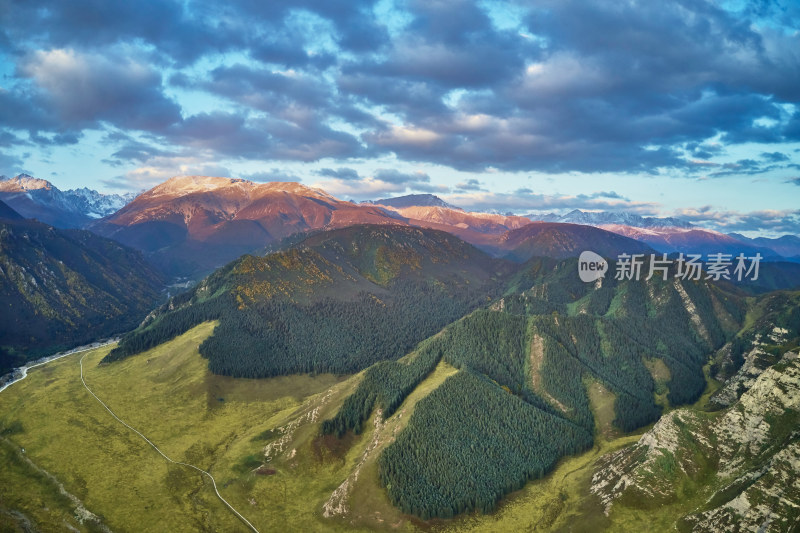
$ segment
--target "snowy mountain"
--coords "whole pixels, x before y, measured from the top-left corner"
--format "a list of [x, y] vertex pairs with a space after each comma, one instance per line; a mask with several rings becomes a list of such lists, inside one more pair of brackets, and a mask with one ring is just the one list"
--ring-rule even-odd
[[126, 193], [122, 195], [116, 194], [106, 194], [84, 187], [83, 188], [67, 190], [62, 193], [71, 199], [71, 203], [75, 208], [80, 210], [92, 218], [101, 218], [114, 213], [132, 201], [137, 195], [137, 193]]
[[590, 212], [577, 209], [563, 215], [553, 213], [533, 213], [526, 216], [532, 220], [548, 222], [570, 223], [595, 226], [616, 225], [643, 228], [656, 228], [669, 227], [689, 229], [694, 226], [683, 220], [672, 217], [661, 218], [651, 217], [644, 217], [635, 214], [622, 212]]
[[20, 174], [12, 178], [0, 177], [0, 199], [25, 218], [35, 218], [50, 225], [63, 228], [79, 228], [93, 220], [109, 215], [119, 210], [132, 200], [136, 196], [133, 192], [125, 195], [105, 194], [86, 188], [62, 191], [48, 181], [25, 174]]

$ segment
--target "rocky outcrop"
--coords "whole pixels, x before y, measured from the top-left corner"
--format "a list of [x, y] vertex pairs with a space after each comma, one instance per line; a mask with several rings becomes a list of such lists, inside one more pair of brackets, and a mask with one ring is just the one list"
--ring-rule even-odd
[[704, 531], [791, 531], [800, 517], [800, 427], [800, 360], [795, 352], [787, 352], [776, 365], [754, 372], [755, 366], [743, 367], [736, 382], [740, 396], [728, 409], [715, 413], [706, 413], [688, 409], [675, 410], [666, 415], [634, 445], [601, 458], [592, 480], [591, 492], [599, 497], [608, 515], [616, 504], [650, 507], [675, 501], [678, 496], [678, 487], [690, 486], [698, 501], [697, 511], [680, 519], [681, 530]]
[[[708, 457], [713, 457], [714, 441], [707, 422], [710, 415], [682, 409], [673, 411], [663, 416], [652, 429], [643, 435], [637, 443], [632, 446], [604, 456], [598, 462], [599, 467], [592, 478], [591, 492], [599, 497], [607, 515], [615, 501], [624, 496], [626, 500], [661, 504], [673, 502], [676, 498], [676, 477], [694, 476], [700, 467], [694, 461], [694, 451], [699, 451]], [[689, 434], [693, 437], [692, 448], [684, 448]]]
[[[800, 433], [795, 433], [790, 443], [772, 456], [763, 467], [740, 476], [713, 496], [710, 501], [710, 509], [684, 518], [682, 522], [695, 531], [792, 531], [796, 527], [800, 509]], [[736, 494], [729, 500], [724, 502], [727, 493]]]
[[[777, 361], [775, 356], [764, 351], [765, 344], [778, 345], [786, 341], [787, 329], [775, 326], [766, 335], [756, 334], [749, 349], [743, 356], [744, 361], [739, 370], [712, 396], [711, 405], [719, 407], [727, 407], [736, 402], [743, 393], [751, 388], [759, 376]], [[723, 350], [730, 349], [728, 345]]]

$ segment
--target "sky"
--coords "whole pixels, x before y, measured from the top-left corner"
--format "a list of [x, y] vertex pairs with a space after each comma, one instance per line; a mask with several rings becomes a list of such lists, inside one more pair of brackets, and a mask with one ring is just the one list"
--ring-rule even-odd
[[236, 177], [259, 181], [300, 181], [345, 199], [364, 200], [411, 193], [432, 193], [466, 209], [517, 213], [564, 212], [572, 209], [624, 211], [653, 216], [678, 216], [705, 227], [754, 235], [800, 234], [800, 3], [793, 1], [720, 1], [532, 0], [520, 2], [441, 0], [243, 0], [213, 1], [0, 0], [0, 175], [27, 173], [66, 189], [85, 186], [105, 192], [143, 191], [175, 175], [194, 174]]

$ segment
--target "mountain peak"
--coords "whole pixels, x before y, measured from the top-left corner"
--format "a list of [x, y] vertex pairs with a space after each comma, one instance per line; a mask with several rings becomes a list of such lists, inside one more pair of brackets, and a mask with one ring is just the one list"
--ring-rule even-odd
[[197, 192], [204, 192], [216, 190], [222, 188], [234, 186], [241, 183], [250, 183], [243, 180], [224, 177], [218, 177], [191, 175], [182, 175], [173, 177], [151, 189], [146, 194], [151, 196], [164, 195], [180, 195], [189, 194]]
[[415, 207], [442, 207], [452, 209], [461, 209], [446, 202], [436, 195], [427, 194], [413, 194], [396, 197], [363, 202], [364, 203], [381, 205], [398, 208]]
[[143, 194], [149, 197], [162, 196], [182, 196], [197, 193], [220, 191], [226, 189], [236, 189], [249, 193], [256, 191], [275, 192], [285, 192], [299, 195], [336, 200], [330, 195], [322, 190], [295, 182], [279, 182], [257, 183], [241, 178], [220, 177], [193, 175], [174, 176]]
[[0, 180], [0, 198], [23, 218], [35, 218], [47, 224], [62, 228], [77, 228], [94, 219], [109, 215], [124, 206], [131, 198], [114, 194], [105, 194], [86, 188], [63, 191], [48, 181], [23, 173], [14, 177]]
[[36, 178], [24, 173], [17, 175], [17, 176], [0, 181], [0, 191], [9, 192], [21, 192], [44, 189], [47, 190], [51, 190], [55, 187], [49, 181]]

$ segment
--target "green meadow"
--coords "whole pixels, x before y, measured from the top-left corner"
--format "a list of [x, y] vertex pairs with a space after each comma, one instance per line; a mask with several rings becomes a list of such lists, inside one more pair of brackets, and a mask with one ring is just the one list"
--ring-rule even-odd
[[[379, 483], [376, 458], [405, 426], [417, 403], [457, 371], [442, 361], [388, 420], [377, 421], [374, 413], [362, 434], [337, 439], [319, 434], [319, 422], [333, 415], [362, 376], [304, 375], [256, 380], [222, 377], [210, 373], [197, 347], [213, 330], [215, 323], [208, 322], [157, 348], [112, 364], [99, 365], [111, 346], [67, 357], [32, 370], [28, 377], [0, 394], [0, 531], [23, 531], [27, 523], [42, 531], [61, 531], [71, 528], [81, 531], [250, 531], [216, 496], [209, 480], [192, 469], [168, 463], [145, 441], [115, 420], [81, 385], [79, 362], [82, 356], [87, 385], [121, 418], [140, 431], [174, 460], [193, 464], [213, 474], [221, 494], [260, 531], [547, 531], [564, 529], [591, 530], [603, 525], [615, 529], [615, 515], [608, 519], [587, 492], [595, 461], [600, 455], [637, 441], [639, 434], [621, 436], [611, 429], [614, 395], [596, 383], [587, 383], [597, 426], [596, 446], [584, 454], [563, 459], [552, 473], [508, 496], [493, 514], [473, 513], [450, 520], [420, 521], [393, 508]], [[344, 513], [323, 517], [324, 505], [347, 479], [344, 496], [332, 504], [343, 503]], [[618, 526], [632, 520], [626, 513], [618, 513]]]

